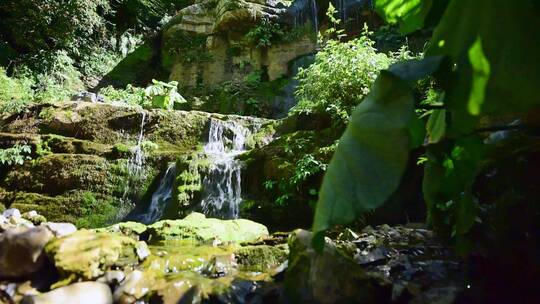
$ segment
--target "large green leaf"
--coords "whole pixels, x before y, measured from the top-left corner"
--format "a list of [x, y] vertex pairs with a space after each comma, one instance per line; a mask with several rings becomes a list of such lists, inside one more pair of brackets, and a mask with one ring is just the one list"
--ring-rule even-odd
[[446, 103], [452, 110], [463, 111], [471, 115], [525, 111], [540, 104], [540, 95], [537, 86], [540, 81], [540, 69], [538, 63], [538, 54], [540, 54], [540, 36], [538, 32], [540, 28], [540, 6], [536, 0], [517, 0], [513, 1], [503, 0], [452, 0], [446, 10], [435, 33], [426, 55], [449, 55], [457, 65], [453, 80], [446, 89]]
[[414, 114], [414, 98], [411, 89], [405, 81], [388, 71], [382, 71], [375, 83], [370, 94], [366, 98], [356, 109], [347, 128], [329, 165], [323, 181], [316, 210], [313, 229], [317, 235], [316, 239], [321, 241], [323, 231], [335, 225], [349, 223], [365, 212], [381, 206], [398, 187], [406, 166], [411, 143], [409, 128]]
[[410, 0], [406, 1], [402, 0], [375, 0], [375, 8], [378, 14], [391, 24], [399, 24], [400, 30], [403, 33], [409, 33], [421, 28], [424, 24], [424, 20], [428, 14], [432, 5], [432, 0]]
[[429, 143], [436, 143], [440, 141], [445, 134], [446, 124], [446, 110], [437, 109], [431, 114], [426, 126], [428, 135]]

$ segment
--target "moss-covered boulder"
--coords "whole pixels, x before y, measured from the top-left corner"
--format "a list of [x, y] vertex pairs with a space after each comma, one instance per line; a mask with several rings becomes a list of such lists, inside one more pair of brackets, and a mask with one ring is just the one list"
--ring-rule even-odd
[[239, 265], [240, 270], [258, 272], [268, 272], [276, 268], [286, 261], [287, 261], [289, 252], [287, 243], [273, 246], [267, 245], [253, 245], [243, 246], [235, 251], [236, 260]]
[[200, 243], [217, 241], [224, 242], [249, 242], [268, 235], [268, 230], [264, 225], [248, 220], [243, 219], [231, 220], [221, 220], [213, 218], [206, 218], [203, 214], [197, 213], [193, 213], [181, 220], [168, 220], [160, 221], [152, 225], [148, 226], [148, 231], [151, 241], [170, 240], [184, 240], [196, 243]]
[[120, 268], [132, 265], [136, 265], [148, 256], [149, 251], [144, 242], [139, 242], [127, 237], [109, 233], [99, 233], [86, 230], [81, 230], [64, 237], [56, 239], [48, 243], [45, 249], [47, 255], [64, 278], [68, 281], [72, 281], [78, 278], [89, 280], [94, 279], [104, 274], [106, 270], [113, 268]]

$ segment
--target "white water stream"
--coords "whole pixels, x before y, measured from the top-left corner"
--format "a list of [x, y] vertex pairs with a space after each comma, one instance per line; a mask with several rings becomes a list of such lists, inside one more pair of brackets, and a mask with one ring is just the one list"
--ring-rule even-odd
[[204, 147], [204, 151], [211, 163], [209, 168], [204, 177], [203, 182], [203, 197], [201, 201], [201, 208], [205, 215], [222, 218], [238, 218], [239, 214], [239, 206], [241, 202], [241, 163], [235, 157], [245, 151], [245, 144], [246, 138], [250, 133], [249, 129], [239, 124], [229, 121], [224, 121], [216, 119], [211, 119], [208, 141]]

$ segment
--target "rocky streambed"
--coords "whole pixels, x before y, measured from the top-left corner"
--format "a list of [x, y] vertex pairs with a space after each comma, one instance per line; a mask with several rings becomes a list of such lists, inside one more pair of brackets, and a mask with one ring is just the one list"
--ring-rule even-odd
[[422, 228], [381, 226], [357, 232], [346, 229], [325, 240], [324, 249], [318, 254], [311, 245], [311, 232], [304, 230], [270, 234], [264, 225], [248, 220], [223, 220], [208, 218], [199, 213], [193, 213], [183, 219], [159, 221], [151, 225], [129, 222], [118, 223], [110, 227], [90, 230], [77, 228], [70, 223], [51, 223], [35, 212], [20, 213], [17, 209], [8, 209], [0, 217], [0, 303], [277, 303], [326, 303], [349, 302], [368, 303], [453, 303], [464, 288], [465, 281], [461, 264], [441, 245], [435, 240], [431, 231]]

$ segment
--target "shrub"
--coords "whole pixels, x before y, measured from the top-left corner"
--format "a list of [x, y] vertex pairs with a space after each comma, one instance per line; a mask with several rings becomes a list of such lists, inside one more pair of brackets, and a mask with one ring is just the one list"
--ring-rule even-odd
[[316, 55], [315, 62], [306, 69], [301, 69], [298, 75], [299, 84], [296, 94], [299, 102], [292, 112], [300, 112], [309, 113], [313, 112], [322, 113], [327, 112], [336, 120], [346, 122], [353, 109], [369, 92], [371, 86], [378, 75], [379, 71], [386, 68], [400, 56], [409, 56], [405, 49], [401, 55], [379, 53], [374, 47], [374, 42], [369, 38], [367, 30], [360, 37], [346, 42], [342, 42], [332, 39], [328, 40], [320, 52]]
[[8, 77], [5, 70], [0, 66], [0, 115], [8, 113], [17, 113], [23, 110], [26, 105], [32, 101], [33, 97], [33, 92], [31, 88], [32, 82], [30, 79], [24, 78], [20, 78], [20, 79]]

